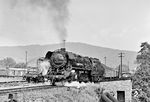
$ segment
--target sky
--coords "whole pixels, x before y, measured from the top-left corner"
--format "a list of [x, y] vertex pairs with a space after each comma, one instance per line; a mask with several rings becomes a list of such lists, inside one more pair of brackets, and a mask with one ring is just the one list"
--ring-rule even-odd
[[[98, 46], [117, 49], [124, 50], [139, 51], [141, 43], [146, 41], [150, 43], [150, 4], [150, 0], [71, 0], [67, 6], [69, 13], [69, 17], [67, 14], [67, 21], [64, 25], [67, 31], [65, 36], [66, 42], [80, 42]], [[51, 12], [49, 15], [49, 10], [43, 7], [36, 7], [33, 5], [25, 4], [25, 2], [13, 3], [18, 0], [0, 0], [0, 46], [14, 46], [19, 45], [42, 44], [51, 44], [58, 43], [62, 42], [62, 39], [56, 30], [52, 21]], [[21, 0], [24, 1], [26, 0]]]

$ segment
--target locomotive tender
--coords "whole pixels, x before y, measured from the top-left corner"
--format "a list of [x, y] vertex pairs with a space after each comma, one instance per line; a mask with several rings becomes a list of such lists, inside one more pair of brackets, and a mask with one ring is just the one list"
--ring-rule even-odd
[[[38, 60], [38, 77], [41, 76], [49, 80], [54, 86], [55, 82], [66, 81], [70, 82], [75, 80], [81, 82], [98, 82], [103, 78], [105, 71], [104, 67], [103, 66], [99, 60], [100, 59], [94, 58], [81, 56], [77, 54], [70, 52], [66, 51], [65, 47], [60, 49], [56, 50], [52, 52], [50, 51], [48, 51], [45, 57]], [[41, 78], [36, 78], [39, 79]]]

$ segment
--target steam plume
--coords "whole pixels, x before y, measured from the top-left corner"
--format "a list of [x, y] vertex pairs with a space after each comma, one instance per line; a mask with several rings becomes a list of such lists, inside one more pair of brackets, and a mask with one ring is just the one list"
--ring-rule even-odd
[[61, 41], [66, 39], [67, 35], [66, 25], [68, 20], [69, 16], [68, 8], [69, 0], [9, 0], [11, 4], [12, 8], [15, 8], [17, 4], [23, 3], [28, 6], [29, 4], [31, 8], [34, 9], [38, 9], [47, 10], [48, 12], [49, 18], [51, 18], [53, 26], [54, 26], [54, 28], [58, 34], [60, 38]]

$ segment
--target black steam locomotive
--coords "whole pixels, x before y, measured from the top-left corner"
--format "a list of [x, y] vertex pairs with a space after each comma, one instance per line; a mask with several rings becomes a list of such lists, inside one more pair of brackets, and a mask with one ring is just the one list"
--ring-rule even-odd
[[38, 77], [41, 76], [49, 80], [54, 86], [55, 82], [66, 81], [70, 82], [75, 80], [81, 82], [98, 82], [103, 78], [105, 71], [105, 70], [103, 66], [99, 60], [100, 59], [88, 57], [84, 57], [74, 53], [66, 51], [65, 48], [61, 48], [61, 49], [56, 50], [52, 52], [50, 51], [48, 51], [45, 57], [38, 60], [38, 74], [37, 79], [42, 79]]

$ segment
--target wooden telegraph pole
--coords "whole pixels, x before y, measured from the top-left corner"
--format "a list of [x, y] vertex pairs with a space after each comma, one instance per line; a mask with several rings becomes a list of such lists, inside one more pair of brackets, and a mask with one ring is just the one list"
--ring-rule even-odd
[[27, 68], [27, 64], [28, 54], [27, 56], [28, 52], [26, 50], [25, 53], [25, 63]]
[[106, 59], [107, 57], [105, 55], [104, 60], [106, 66]]
[[122, 55], [125, 54], [121, 52], [120, 54], [119, 52], [120, 62], [120, 67], [119, 65], [120, 70], [118, 72], [119, 77], [122, 77], [122, 60], [124, 56]]

